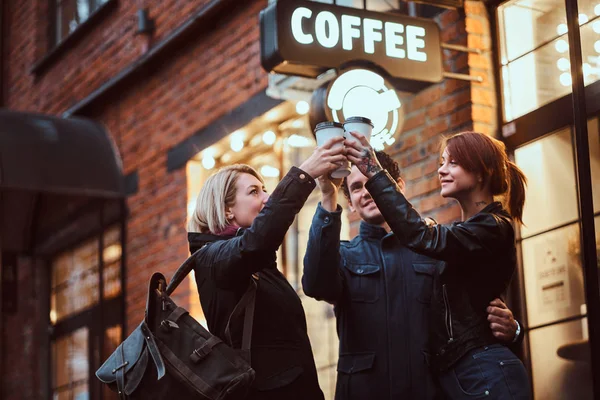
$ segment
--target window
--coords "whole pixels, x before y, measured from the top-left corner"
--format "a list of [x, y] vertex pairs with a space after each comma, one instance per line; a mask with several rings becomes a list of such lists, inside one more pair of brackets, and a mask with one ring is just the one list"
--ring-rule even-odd
[[110, 0], [54, 0], [54, 13], [55, 11], [53, 43], [55, 45], [59, 43], [72, 33], [73, 33], [78, 26], [84, 22], [97, 10], [104, 4]]
[[[583, 399], [592, 398], [592, 379], [588, 362], [578, 356], [572, 356], [574, 349], [584, 349], [581, 354], [590, 353], [587, 332], [586, 303], [584, 287], [584, 273], [581, 261], [580, 238], [574, 153], [572, 142], [573, 130], [570, 126], [519, 147], [515, 151], [515, 160], [528, 179], [523, 219], [526, 225], [521, 227], [519, 243], [522, 260], [525, 305], [527, 310], [525, 325], [528, 329], [529, 349], [533, 387], [536, 398], [556, 398], [558, 392], [562, 398]], [[596, 231], [596, 238], [600, 237], [600, 132], [598, 117], [588, 119], [588, 130]], [[600, 255], [600, 241], [597, 241], [597, 250]]]
[[[571, 89], [571, 79], [566, 17], [566, 13], [563, 0], [513, 0], [498, 8], [499, 32], [504, 120], [508, 122], [570, 93]], [[579, 0], [579, 18], [582, 46], [584, 82], [587, 86], [600, 78], [600, 6], [591, 0]]]
[[121, 250], [120, 228], [116, 226], [105, 231], [101, 237], [97, 236], [71, 249], [58, 254], [51, 262], [50, 305], [50, 320], [53, 330], [51, 337], [51, 387], [53, 400], [98, 398], [93, 392], [103, 390], [102, 398], [111, 398], [108, 389], [100, 386], [90, 374], [113, 352], [122, 339], [122, 331]]

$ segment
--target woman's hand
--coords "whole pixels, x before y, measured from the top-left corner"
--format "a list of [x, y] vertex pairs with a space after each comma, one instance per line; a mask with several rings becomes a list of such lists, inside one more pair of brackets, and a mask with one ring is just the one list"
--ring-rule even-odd
[[330, 139], [321, 146], [316, 147], [311, 156], [306, 160], [302, 164], [299, 168], [306, 172], [314, 179], [316, 179], [325, 174], [328, 174], [339, 167], [341, 163], [347, 160], [344, 147], [343, 146], [344, 138], [340, 136]]
[[368, 178], [370, 178], [382, 170], [382, 168], [377, 159], [374, 151], [366, 137], [358, 132], [349, 132], [356, 140], [346, 140], [344, 143], [346, 147], [346, 154], [348, 159]]
[[326, 210], [330, 212], [333, 212], [337, 210], [337, 198], [338, 194], [343, 178], [336, 179], [332, 178], [327, 174], [323, 174], [322, 176], [317, 179], [317, 182], [322, 194], [321, 206]]

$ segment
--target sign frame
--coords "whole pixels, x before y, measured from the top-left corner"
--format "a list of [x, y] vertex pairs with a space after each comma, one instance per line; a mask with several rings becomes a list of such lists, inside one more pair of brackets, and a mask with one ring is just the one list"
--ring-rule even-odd
[[391, 13], [384, 13], [304, 0], [278, 0], [260, 12], [260, 22], [261, 64], [266, 71], [284, 74], [315, 78], [330, 69], [338, 70], [356, 66], [381, 69], [393, 80], [399, 90], [413, 92], [419, 91], [428, 86], [443, 81], [442, 51], [439, 26], [432, 20]]

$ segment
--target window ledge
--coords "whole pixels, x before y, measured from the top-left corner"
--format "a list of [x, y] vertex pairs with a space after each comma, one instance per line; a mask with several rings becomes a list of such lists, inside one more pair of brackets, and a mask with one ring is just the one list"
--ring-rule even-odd
[[74, 31], [58, 43], [44, 56], [31, 67], [30, 72], [38, 76], [42, 74], [60, 58], [68, 49], [72, 47], [78, 42], [95, 26], [102, 20], [108, 16], [111, 11], [115, 10], [118, 0], [109, 0], [101, 6], [89, 16], [89, 18], [82, 23], [78, 25]]

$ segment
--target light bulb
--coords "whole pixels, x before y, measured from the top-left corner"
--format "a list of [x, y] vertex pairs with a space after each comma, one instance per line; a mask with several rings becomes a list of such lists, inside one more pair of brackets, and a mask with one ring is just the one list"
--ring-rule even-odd
[[562, 35], [568, 32], [568, 28], [566, 24], [562, 23], [558, 25], [556, 30], [558, 35]]
[[265, 144], [270, 145], [274, 144], [276, 140], [276, 134], [272, 131], [269, 130], [269, 131], [264, 132], [262, 136], [262, 139]]
[[230, 142], [230, 146], [233, 151], [238, 152], [242, 150], [244, 146], [244, 137], [242, 132], [237, 131], [231, 134]]
[[202, 164], [205, 169], [209, 170], [215, 167], [215, 160], [212, 156], [208, 155], [207, 155], [202, 158]]
[[572, 83], [572, 78], [570, 73], [565, 73], [562, 73], [559, 78], [561, 85], [565, 86], [570, 86]]
[[279, 177], [280, 173], [279, 169], [276, 168], [268, 165], [265, 165], [261, 167], [260, 172], [262, 176], [266, 177], [277, 178]]
[[568, 71], [570, 68], [570, 63], [568, 59], [567, 58], [561, 57], [557, 62], [557, 66], [560, 71]]
[[559, 53], [563, 53], [567, 51], [568, 51], [569, 47], [568, 43], [565, 40], [561, 39], [555, 43], [555, 48]]
[[581, 25], [586, 23], [590, 20], [589, 19], [586, 14], [582, 13], [580, 13], [578, 17], [579, 24]]
[[299, 101], [296, 105], [296, 110], [298, 114], [303, 115], [307, 114], [308, 113], [310, 108], [309, 104], [305, 101]]

